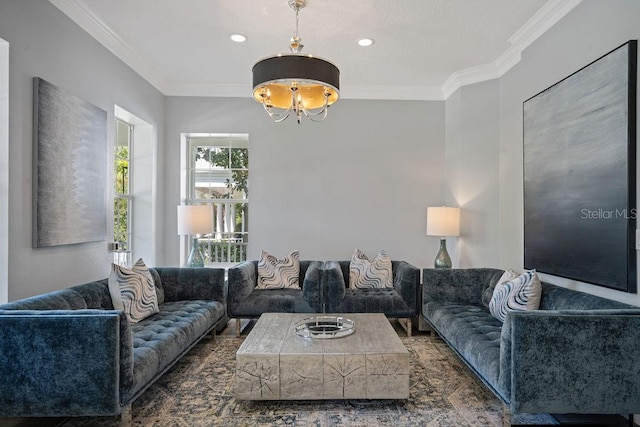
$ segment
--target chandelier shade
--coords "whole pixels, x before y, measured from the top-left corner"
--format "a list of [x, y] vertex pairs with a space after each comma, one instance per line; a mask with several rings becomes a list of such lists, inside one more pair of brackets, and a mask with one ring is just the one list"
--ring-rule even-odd
[[288, 54], [269, 57], [256, 63], [253, 68], [253, 98], [259, 102], [269, 102], [265, 99], [269, 97], [271, 106], [287, 110], [292, 104], [292, 92], [296, 91], [303, 101], [305, 109], [319, 109], [324, 107], [325, 103], [330, 106], [339, 99], [339, 79], [340, 73], [338, 68], [330, 62], [320, 58], [307, 55]]
[[261, 103], [268, 114], [275, 122], [280, 122], [286, 119], [293, 112], [299, 124], [303, 116], [315, 121], [322, 121], [327, 115], [328, 107], [336, 102], [339, 98], [339, 85], [340, 71], [334, 64], [321, 58], [310, 55], [304, 55], [300, 53], [303, 47], [298, 32], [298, 11], [305, 6], [305, 0], [289, 0], [289, 5], [296, 13], [296, 29], [290, 43], [291, 54], [280, 54], [263, 59], [257, 62], [252, 69], [253, 79], [253, 97], [256, 101]]

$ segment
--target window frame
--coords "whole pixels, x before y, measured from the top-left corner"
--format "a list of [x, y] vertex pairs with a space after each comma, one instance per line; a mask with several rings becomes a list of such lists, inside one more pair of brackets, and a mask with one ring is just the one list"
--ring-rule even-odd
[[[113, 151], [114, 164], [113, 171], [114, 173], [113, 186], [114, 195], [112, 208], [113, 210], [113, 241], [117, 243], [124, 243], [124, 247], [119, 247], [118, 251], [132, 252], [133, 228], [133, 210], [134, 198], [132, 194], [133, 184], [133, 171], [134, 167], [133, 162], [134, 125], [120, 118], [116, 117], [114, 121], [115, 125], [114, 152]], [[128, 162], [127, 171], [127, 184], [126, 193], [119, 192], [117, 177], [117, 164], [119, 159], [124, 159], [123, 157], [118, 155], [118, 149], [119, 144], [118, 137], [118, 126], [121, 124], [127, 126], [128, 130], [128, 148], [126, 161]], [[127, 206], [127, 224], [126, 241], [122, 242], [116, 239], [120, 233], [116, 233], [116, 213], [115, 205], [117, 200], [126, 200]]]
[[[184, 200], [186, 204], [208, 204], [214, 207], [214, 215], [212, 219], [214, 232], [198, 239], [205, 258], [205, 264], [211, 266], [221, 266], [234, 265], [247, 259], [247, 249], [249, 236], [248, 221], [249, 198], [248, 194], [249, 170], [249, 135], [245, 133], [230, 134], [210, 133], [190, 133], [186, 135], [186, 196]], [[197, 147], [204, 147], [229, 149], [228, 167], [211, 167], [211, 163], [207, 161], [209, 168], [197, 167]], [[204, 176], [227, 180], [226, 193], [216, 195], [210, 180], [207, 182], [209, 190], [203, 198], [197, 195], [198, 171]], [[246, 150], [245, 164], [240, 167], [234, 167], [232, 153], [233, 148], [242, 148]], [[234, 184], [234, 171], [244, 172], [244, 191], [232, 191], [230, 185]], [[193, 242], [193, 236], [187, 236], [187, 246], [182, 248], [188, 252]], [[235, 227], [238, 213], [241, 217], [239, 231]], [[237, 212], [237, 206], [242, 206], [242, 212]], [[222, 253], [217, 249], [222, 247]], [[241, 196], [237, 197], [239, 192]]]

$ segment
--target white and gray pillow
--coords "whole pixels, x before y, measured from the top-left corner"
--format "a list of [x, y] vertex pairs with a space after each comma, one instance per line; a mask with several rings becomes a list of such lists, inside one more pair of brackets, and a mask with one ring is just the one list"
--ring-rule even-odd
[[300, 289], [299, 282], [299, 276], [300, 268], [298, 251], [294, 251], [282, 259], [279, 259], [263, 250], [258, 264], [258, 278], [257, 289]]
[[108, 281], [109, 289], [114, 309], [124, 311], [130, 323], [137, 323], [149, 316], [159, 312], [158, 302], [153, 277], [144, 263], [140, 258], [131, 269], [120, 266], [116, 264], [112, 264], [112, 268]]
[[488, 308], [493, 295], [495, 289], [498, 285], [513, 279], [520, 275], [511, 269], [507, 269], [498, 280], [494, 286], [490, 286], [483, 291], [482, 298], [482, 304]]
[[350, 264], [350, 268], [349, 287], [353, 289], [382, 288], [393, 288], [392, 267], [392, 263], [390, 258], [383, 249], [380, 251], [372, 261], [359, 249], [355, 249]]
[[496, 285], [492, 298], [489, 304], [489, 309], [492, 315], [500, 321], [504, 321], [509, 311], [516, 311], [537, 310], [540, 304], [542, 289], [541, 283], [535, 270], [528, 270], [521, 275], [508, 281]]

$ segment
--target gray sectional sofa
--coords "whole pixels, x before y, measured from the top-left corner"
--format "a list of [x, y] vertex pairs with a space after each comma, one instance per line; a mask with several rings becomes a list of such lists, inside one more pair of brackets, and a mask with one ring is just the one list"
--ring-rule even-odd
[[349, 261], [300, 261], [299, 289], [257, 289], [257, 266], [258, 262], [254, 260], [244, 262], [228, 270], [228, 316], [237, 320], [237, 334], [240, 334], [240, 319], [257, 318], [263, 313], [272, 312], [301, 313], [366, 313], [383, 312], [387, 317], [407, 319], [405, 326], [409, 335], [411, 330], [411, 318], [418, 316], [420, 309], [420, 270], [404, 261], [392, 261], [392, 270], [394, 287], [385, 289], [349, 289]]
[[502, 270], [483, 268], [469, 269], [423, 269], [422, 315], [428, 323], [490, 390], [504, 402], [506, 419], [512, 414], [520, 413], [583, 414], [640, 414], [640, 308], [543, 282], [540, 309], [533, 311], [509, 312], [503, 324], [492, 316], [487, 307], [492, 288], [503, 274]]
[[129, 324], [124, 312], [113, 310], [107, 279], [80, 285], [5, 304], [0, 306], [0, 417], [95, 416], [122, 414], [122, 424], [130, 423], [130, 404], [202, 338], [216, 329], [221, 329], [227, 323], [224, 289], [224, 269], [186, 268], [158, 268], [149, 270], [154, 277], [159, 303], [159, 312], [135, 324]]

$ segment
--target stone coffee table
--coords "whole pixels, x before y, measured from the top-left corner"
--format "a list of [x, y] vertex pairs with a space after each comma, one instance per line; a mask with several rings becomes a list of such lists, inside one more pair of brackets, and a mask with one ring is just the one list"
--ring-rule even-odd
[[409, 354], [385, 315], [381, 313], [365, 314], [330, 314], [354, 320], [356, 324], [355, 333], [345, 337], [330, 339], [303, 338], [295, 334], [295, 323], [301, 319], [316, 316], [312, 314], [267, 313], [262, 315], [236, 353], [236, 369], [235, 398], [239, 400], [306, 400], [329, 399], [405, 399], [409, 397]]

